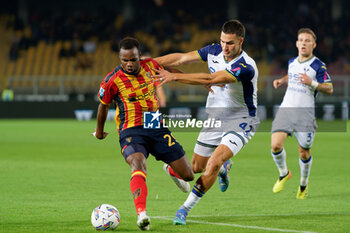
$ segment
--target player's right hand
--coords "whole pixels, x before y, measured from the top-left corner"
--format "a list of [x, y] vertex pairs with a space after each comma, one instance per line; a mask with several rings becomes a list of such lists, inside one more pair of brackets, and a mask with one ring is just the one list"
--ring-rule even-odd
[[159, 69], [150, 68], [157, 74], [150, 76], [153, 78], [153, 82], [159, 82], [158, 88], [159, 87], [160, 87], [167, 83], [172, 81], [176, 81], [176, 77], [175, 74], [171, 73], [164, 69]]
[[211, 87], [214, 85], [211, 84], [207, 84], [209, 85], [204, 85], [205, 88], [209, 90], [213, 95], [214, 93], [214, 92]]
[[276, 89], [282, 85], [284, 83], [279, 79], [277, 79], [273, 81], [273, 87]]

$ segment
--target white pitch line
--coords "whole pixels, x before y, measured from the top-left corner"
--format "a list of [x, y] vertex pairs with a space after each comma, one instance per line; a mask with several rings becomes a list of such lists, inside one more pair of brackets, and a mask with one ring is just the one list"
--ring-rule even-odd
[[[293, 214], [240, 214], [222, 215], [192, 215], [190, 216], [196, 218], [205, 217], [270, 217], [293, 216], [306, 216], [321, 215], [325, 216], [330, 215], [350, 215], [350, 213], [303, 213], [297, 213]], [[165, 216], [163, 217], [167, 217], [171, 218], [171, 216]]]
[[[314, 232], [306, 231], [302, 231], [286, 229], [273, 228], [265, 227], [254, 226], [244, 225], [234, 224], [228, 223], [224, 223], [210, 222], [204, 221], [190, 220], [186, 220], [186, 222], [200, 223], [203, 224], [213, 225], [226, 226], [230, 226], [240, 228], [245, 228], [262, 230], [271, 231], [284, 232], [303, 233], [316, 233]], [[173, 220], [173, 217], [159, 216], [155, 216], [151, 218], [169, 220]]]

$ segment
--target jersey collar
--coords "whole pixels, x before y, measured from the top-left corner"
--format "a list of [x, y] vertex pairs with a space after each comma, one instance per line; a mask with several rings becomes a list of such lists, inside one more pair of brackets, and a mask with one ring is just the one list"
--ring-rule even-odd
[[310, 58], [302, 62], [300, 62], [299, 57], [297, 59], [298, 63], [302, 64], [307, 62], [311, 60], [315, 57], [313, 54]]

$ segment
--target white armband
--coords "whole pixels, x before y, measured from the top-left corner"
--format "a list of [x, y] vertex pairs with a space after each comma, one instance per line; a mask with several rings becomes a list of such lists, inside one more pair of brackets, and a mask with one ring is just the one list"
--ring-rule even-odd
[[317, 81], [313, 80], [312, 81], [310, 85], [314, 91], [315, 90], [316, 90], [319, 84]]

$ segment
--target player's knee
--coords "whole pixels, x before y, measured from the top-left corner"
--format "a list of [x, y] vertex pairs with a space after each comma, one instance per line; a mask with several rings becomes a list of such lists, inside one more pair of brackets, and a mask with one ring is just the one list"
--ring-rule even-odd
[[192, 165], [192, 169], [194, 173], [200, 173], [204, 171], [205, 169], [205, 167], [198, 163], [194, 162], [192, 162], [191, 167]]
[[146, 159], [143, 154], [138, 152], [139, 153], [135, 153], [127, 157], [126, 161], [129, 165], [131, 169], [132, 172], [138, 170], [140, 170], [146, 172], [147, 170], [147, 164]]
[[201, 167], [197, 166], [193, 166], [195, 167], [192, 167], [194, 173], [202, 173], [205, 169]]
[[310, 157], [310, 151], [308, 150], [299, 150], [299, 157], [303, 160], [305, 161], [309, 159]]
[[283, 145], [278, 143], [273, 143], [272, 145], [271, 143], [271, 148], [272, 152], [276, 153], [282, 151], [283, 147]]

